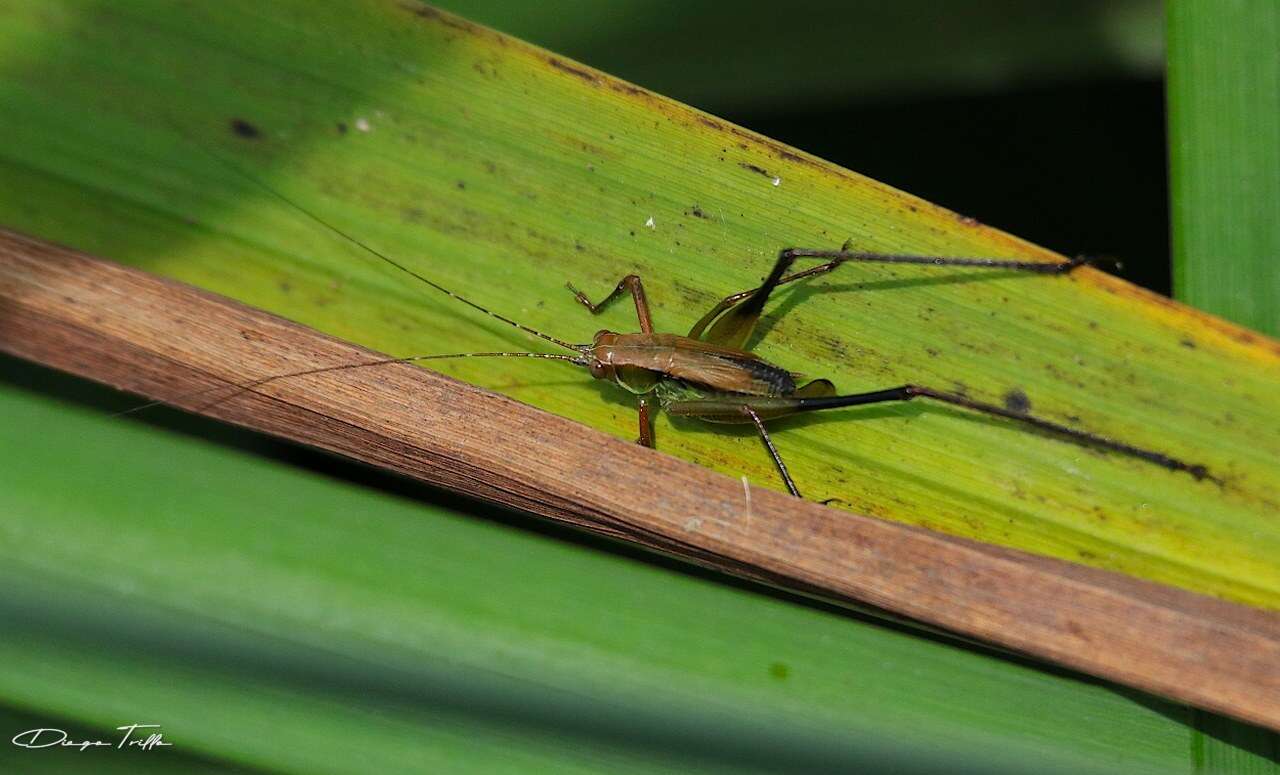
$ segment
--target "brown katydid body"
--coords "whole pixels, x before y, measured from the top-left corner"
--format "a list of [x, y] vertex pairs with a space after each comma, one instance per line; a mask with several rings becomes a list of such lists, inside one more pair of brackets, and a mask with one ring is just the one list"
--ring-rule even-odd
[[633, 393], [644, 394], [653, 390], [657, 380], [663, 377], [685, 380], [709, 389], [754, 396], [789, 395], [796, 387], [793, 374], [748, 352], [674, 334], [648, 333], [625, 334], [602, 330], [595, 335], [590, 351], [592, 362], [590, 369], [593, 377], [616, 382]]

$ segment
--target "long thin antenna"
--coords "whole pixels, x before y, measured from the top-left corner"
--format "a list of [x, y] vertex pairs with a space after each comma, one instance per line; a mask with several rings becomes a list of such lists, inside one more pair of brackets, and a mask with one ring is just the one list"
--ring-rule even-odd
[[527, 352], [476, 352], [468, 353], [421, 355], [320, 367], [274, 375], [243, 383], [227, 385], [218, 385], [183, 394], [172, 398], [153, 401], [114, 413], [110, 417], [118, 417], [131, 414], [161, 405], [170, 405], [178, 401], [221, 390], [232, 389], [235, 391], [219, 400], [224, 401], [239, 393], [278, 380], [335, 371], [427, 360], [474, 357], [521, 357], [565, 361], [578, 365], [587, 365], [584, 359], [565, 355]]
[[480, 312], [516, 328], [567, 349], [581, 352], [583, 348], [532, 328], [488, 309], [454, 292], [416, 272], [323, 219], [221, 156], [202, 146], [201, 150], [243, 178], [321, 226], [395, 268], [436, 290], [471, 307]]

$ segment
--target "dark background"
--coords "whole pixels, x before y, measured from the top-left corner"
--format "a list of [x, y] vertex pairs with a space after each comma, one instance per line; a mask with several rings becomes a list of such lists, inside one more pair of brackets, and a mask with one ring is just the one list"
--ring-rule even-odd
[[1063, 253], [1112, 256], [1124, 262], [1117, 274], [1167, 296], [1170, 291], [1169, 234], [1163, 82], [1149, 79], [1112, 79], [953, 97], [946, 96], [788, 112], [750, 111], [724, 117], [861, 173]]

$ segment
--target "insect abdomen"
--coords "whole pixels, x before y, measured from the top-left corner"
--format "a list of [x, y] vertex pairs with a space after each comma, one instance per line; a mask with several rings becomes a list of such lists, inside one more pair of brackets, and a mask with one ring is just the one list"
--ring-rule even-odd
[[765, 395], [776, 396], [788, 396], [796, 390], [795, 379], [791, 372], [761, 360], [734, 362], [738, 366], [751, 374], [753, 380], [766, 387]]

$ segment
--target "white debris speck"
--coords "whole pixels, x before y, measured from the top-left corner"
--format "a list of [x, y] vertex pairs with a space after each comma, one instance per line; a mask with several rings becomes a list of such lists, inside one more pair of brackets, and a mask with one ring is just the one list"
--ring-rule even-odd
[[363, 117], [359, 117], [355, 120], [354, 124], [357, 130], [361, 132], [369, 132], [371, 128], [369, 121]]
[[684, 526], [686, 530], [695, 531], [701, 526], [702, 520], [696, 517], [692, 517], [686, 521]]
[[752, 510], [751, 493], [749, 483], [747, 476], [743, 475], [741, 478], [745, 500], [746, 522], [746, 531], [750, 531], [752, 515]]
[[775, 176], [772, 180], [772, 183], [775, 187], [780, 186], [781, 182], [781, 178], [779, 176]]
[[644, 225], [651, 229], [656, 229], [656, 225], [655, 222], [654, 217], [650, 216], [647, 220]]

